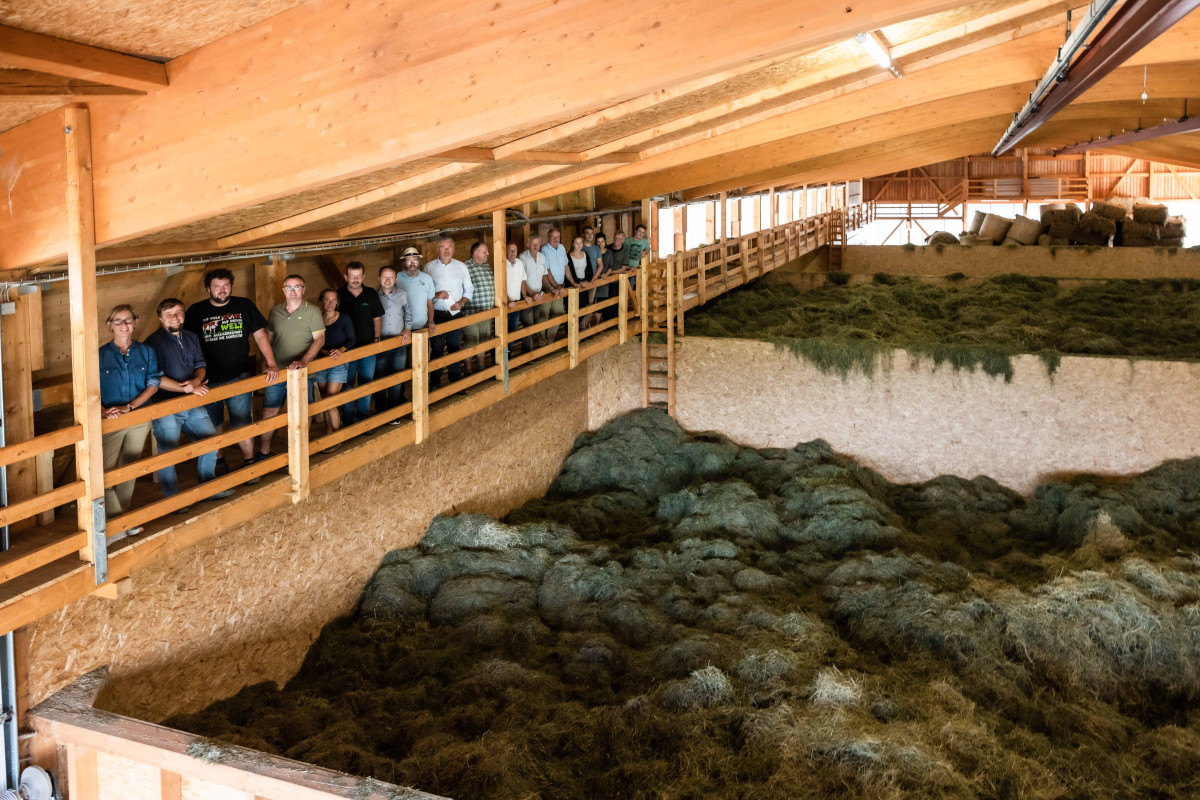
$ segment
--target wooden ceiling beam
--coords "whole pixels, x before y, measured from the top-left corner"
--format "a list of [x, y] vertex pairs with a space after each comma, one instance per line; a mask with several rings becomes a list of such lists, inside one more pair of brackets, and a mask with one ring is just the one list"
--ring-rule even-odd
[[15, 68], [47, 73], [73, 79], [96, 82], [150, 93], [168, 85], [167, 71], [162, 63], [0, 25], [0, 64]]
[[95, 101], [110, 99], [125, 99], [146, 94], [139, 90], [86, 81], [25, 69], [0, 69], [0, 103], [9, 103]]
[[[684, 188], [698, 187], [705, 194], [744, 188], [748, 190], [764, 189], [784, 184], [796, 170], [791, 166], [796, 161], [852, 147], [872, 139], [886, 139], [990, 116], [998, 109], [1019, 105], [1027, 94], [1027, 87], [1022, 84], [948, 99], [818, 131], [674, 169], [660, 178]], [[1093, 121], [1107, 121], [1142, 112], [1149, 118], [1182, 105], [1182, 101], [1163, 98], [1144, 106], [1137, 101], [1111, 101], [1073, 106], [1062, 113], [1062, 119], [1085, 125]], [[910, 167], [917, 168], [932, 161], [924, 157], [919, 147], [913, 151]], [[1191, 76], [1200, 65], [1179, 68], [1179, 74]], [[1121, 91], [1111, 94], [1120, 98]]]
[[475, 185], [459, 191], [406, 207], [356, 223], [339, 228], [339, 236], [344, 237], [351, 236], [374, 230], [386, 225], [403, 222], [463, 202], [468, 202], [480, 196], [561, 171], [562, 166], [536, 166], [513, 174]]
[[667, 88], [661, 89], [551, 127], [492, 149], [497, 159], [509, 159], [521, 153], [550, 144], [634, 113], [647, 110], [668, 101], [710, 88], [725, 82], [775, 65], [795, 55], [795, 53], [764, 60], [754, 60], [731, 69], [723, 70]]
[[592, 161], [599, 163], [636, 163], [642, 157], [636, 152], [612, 152], [595, 159], [589, 158], [585, 153], [533, 150], [518, 152], [498, 157], [494, 149], [475, 147], [461, 147], [439, 153], [433, 157], [437, 159], [461, 162], [493, 163], [497, 162], [538, 164], [543, 165], [569, 165]]
[[[170, 85], [114, 108], [103, 105], [92, 110], [96, 228], [99, 243], [118, 243], [250, 207], [460, 147], [584, 115], [694, 79], [845, 38], [860, 30], [875, 28], [955, 7], [959, 0], [858, 0], [851, 6], [814, 4], [798, 16], [795, 7], [772, 0], [735, 0], [731, 4], [678, 0], [668, 7], [634, 0], [609, 0], [603, 17], [621, 22], [597, 26], [587, 32], [587, 58], [564, 59], [552, 70], [531, 53], [557, 52], [595, 10], [589, 0], [562, 0], [548, 6], [540, 0], [459, 0], [455, 15], [488, 32], [486, 39], [464, 41], [460, 29], [446, 24], [443, 0], [388, 0], [348, 4], [341, 0], [310, 0], [169, 62]], [[47, 181], [49, 168], [23, 161], [22, 181], [36, 187], [37, 203], [0, 222], [0, 267], [32, 263], [65, 253], [65, 235], [36, 240], [24, 234], [24, 217], [47, 211], [61, 219], [62, 193]], [[21, 150], [25, 125], [0, 133], [0, 158]], [[713, 30], [722, 30], [720, 45], [698, 60], [692, 43], [705, 40]], [[82, 78], [116, 83], [93, 68]], [[636, 58], [629, 51], [630, 30], [638, 31]], [[304, 48], [279, 47], [284, 41], [305, 41]], [[404, 103], [395, 102], [397, 86], [404, 86]], [[522, 42], [521, 47], [495, 47], [497, 42]], [[19, 66], [47, 71], [42, 62]]]
[[[762, 90], [625, 135], [585, 151], [584, 157], [595, 158], [616, 150], [627, 150], [678, 132], [686, 132], [706, 122], [719, 121], [720, 127], [665, 142], [657, 142], [653, 148], [642, 151], [643, 158], [648, 157], [814, 105], [820, 102], [873, 86], [888, 83], [894, 76], [881, 70], [865, 55], [859, 59], [843, 62], [824, 70], [801, 73]], [[908, 56], [901, 65], [906, 72], [923, 70], [1022, 37], [1054, 28], [1074, 2], [1047, 3], [1037, 0], [1042, 7], [1033, 13], [1011, 18], [989, 15], [992, 25], [969, 30], [947, 47], [938, 42], [930, 45], [928, 50], [921, 49], [922, 39], [909, 43]], [[762, 110], [762, 104], [801, 94], [791, 103]]]
[[561, 193], [556, 189], [566, 180], [578, 181], [591, 179], [612, 169], [612, 165], [595, 164], [557, 174], [550, 180], [517, 189], [512, 192], [488, 199], [438, 218], [433, 223], [437, 225], [445, 225], [451, 222], [488, 213], [524, 203], [536, 198], [541, 198]]
[[245, 231], [218, 239], [218, 246], [222, 249], [230, 249], [287, 231], [306, 226], [424, 187], [441, 180], [462, 175], [478, 168], [477, 164], [451, 163], [336, 202]]

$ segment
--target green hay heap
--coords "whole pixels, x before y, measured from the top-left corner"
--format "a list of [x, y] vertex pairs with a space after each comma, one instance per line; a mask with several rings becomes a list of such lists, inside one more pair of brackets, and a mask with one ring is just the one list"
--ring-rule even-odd
[[788, 285], [758, 283], [723, 296], [687, 319], [689, 335], [767, 340], [809, 360], [824, 371], [844, 376], [854, 369], [872, 375], [880, 356], [900, 347], [921, 358], [1012, 379], [1012, 355], [1039, 354], [1052, 373], [1061, 355], [1074, 354], [1185, 360], [1200, 358], [1200, 280], [1112, 280], [1092, 282], [1068, 291], [1054, 279], [1009, 274], [966, 286], [953, 281], [935, 286], [913, 278], [875, 275], [873, 283], [846, 287], [826, 285], [804, 293]]
[[167, 724], [226, 741], [463, 800], [658, 798], [1192, 798], [1200, 789], [1200, 484], [1200, 460], [1170, 462], [1132, 479], [1079, 478], [1043, 486], [1028, 500], [986, 478], [941, 477], [919, 485], [895, 485], [817, 441], [789, 449], [744, 449], [716, 435], [687, 436], [661, 411], [628, 414], [579, 439], [553, 489], [499, 522], [479, 515], [437, 518], [418, 548], [388, 553], [353, 615], [328, 626], [284, 689], [265, 683]]

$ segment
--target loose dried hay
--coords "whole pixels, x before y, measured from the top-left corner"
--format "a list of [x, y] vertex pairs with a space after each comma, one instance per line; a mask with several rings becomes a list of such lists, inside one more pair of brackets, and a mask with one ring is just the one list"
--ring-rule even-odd
[[[1193, 796], [1200, 763], [1200, 555], [1200, 459], [1172, 462], [1125, 480], [1084, 476], [1045, 485], [1025, 498], [985, 478], [943, 477], [915, 486], [894, 485], [817, 441], [788, 449], [750, 450], [713, 436], [688, 436], [659, 410], [627, 413], [595, 433], [581, 436], [555, 491], [496, 522], [469, 515], [436, 519], [430, 546], [388, 554], [355, 615], [328, 625], [287, 687], [261, 684], [170, 724], [228, 741], [464, 800], [541, 796], [577, 800], [625, 797], [887, 798]], [[819, 539], [766, 541], [754, 531], [688, 524], [698, 514], [752, 520], [764, 503], [782, 524], [836, 516], [843, 531], [896, 526], [889, 539], [860, 538], [848, 549], [832, 551]], [[642, 465], [657, 460], [665, 475], [653, 480]], [[588, 532], [563, 533], [575, 519], [588, 520]], [[612, 490], [612, 483], [628, 477], [638, 489]]]

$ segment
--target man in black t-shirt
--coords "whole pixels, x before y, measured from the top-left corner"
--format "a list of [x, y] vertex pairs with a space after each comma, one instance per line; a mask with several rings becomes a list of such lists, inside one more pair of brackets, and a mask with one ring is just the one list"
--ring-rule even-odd
[[[346, 264], [345, 275], [348, 284], [338, 290], [338, 306], [340, 313], [348, 315], [354, 327], [357, 347], [380, 341], [382, 320], [384, 309], [376, 290], [364, 284], [365, 267], [361, 262], [352, 261]], [[371, 382], [375, 375], [376, 356], [368, 356], [348, 364], [349, 370], [345, 389]], [[343, 426], [368, 418], [371, 394], [341, 406]]]
[[[204, 283], [210, 298], [191, 305], [186, 311], [184, 328], [199, 336], [207, 367], [208, 387], [212, 389], [223, 384], [249, 377], [256, 369], [250, 354], [250, 339], [254, 338], [266, 363], [264, 385], [274, 383], [279, 374], [266, 328], [266, 320], [249, 298], [232, 296], [233, 276], [228, 269], [216, 269], [205, 272]], [[224, 408], [229, 408], [229, 429], [237, 429], [249, 425], [252, 420], [252, 397], [250, 391], [246, 393], [208, 404], [206, 408], [215, 428], [223, 430]], [[255, 462], [253, 440], [247, 439], [238, 443], [246, 467]]]

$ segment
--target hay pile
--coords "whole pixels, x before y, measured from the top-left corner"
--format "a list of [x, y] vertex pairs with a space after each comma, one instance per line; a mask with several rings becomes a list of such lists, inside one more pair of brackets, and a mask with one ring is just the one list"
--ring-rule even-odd
[[1200, 280], [1098, 281], [1067, 290], [1056, 279], [1008, 275], [971, 283], [950, 281], [933, 285], [914, 278], [886, 275], [870, 284], [827, 285], [803, 293], [788, 285], [753, 284], [722, 296], [688, 318], [688, 334], [766, 340], [792, 351], [827, 371], [845, 374], [856, 368], [870, 374], [880, 354], [898, 348], [957, 368], [982, 369], [989, 374], [1012, 376], [1012, 355], [1038, 352], [1052, 368], [1060, 354], [1134, 356], [1173, 359], [1200, 359]]
[[436, 519], [418, 549], [388, 553], [353, 616], [328, 626], [288, 686], [259, 685], [169, 724], [209, 736], [463, 800], [658, 798], [942, 798], [1193, 797], [1200, 782], [1200, 604], [1200, 462], [1173, 462], [1126, 482], [1086, 477], [1044, 486], [1027, 500], [989, 480], [944, 477], [916, 486], [895, 486], [817, 441], [786, 449], [745, 449], [717, 436], [687, 436], [661, 411], [631, 413], [579, 439], [552, 491], [499, 521], [472, 515]]

